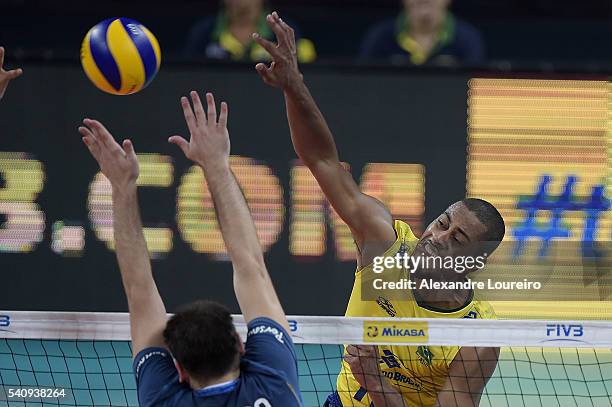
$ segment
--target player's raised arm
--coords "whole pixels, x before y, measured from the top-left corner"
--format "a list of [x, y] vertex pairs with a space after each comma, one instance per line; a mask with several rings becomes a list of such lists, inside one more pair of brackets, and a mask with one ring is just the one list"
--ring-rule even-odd
[[273, 60], [269, 67], [262, 63], [256, 64], [256, 69], [266, 84], [283, 89], [285, 98], [287, 113], [293, 144], [297, 154], [312, 172], [326, 196], [339, 215], [349, 225], [360, 248], [365, 240], [382, 241], [395, 241], [395, 236], [391, 216], [388, 210], [377, 200], [362, 193], [350, 174], [342, 167], [332, 134], [324, 118], [304, 82], [298, 66], [294, 31], [275, 13], [267, 16], [267, 22], [276, 35], [278, 44], [273, 43], [254, 33], [254, 39], [269, 52]]
[[230, 142], [227, 127], [228, 107], [225, 102], [221, 102], [221, 111], [217, 122], [217, 116], [215, 102], [212, 94], [207, 93], [207, 113], [205, 113], [197, 92], [191, 92], [193, 111], [187, 98], [183, 97], [181, 103], [190, 134], [190, 142], [179, 136], [173, 136], [168, 141], [178, 145], [188, 158], [200, 165], [204, 172], [214, 204], [217, 217], [226, 246], [234, 268], [234, 289], [242, 312], [247, 322], [259, 317], [267, 317], [279, 323], [289, 332], [288, 323], [266, 268], [261, 247], [251, 215], [244, 196], [229, 165]]
[[12, 70], [6, 71], [3, 67], [5, 51], [4, 47], [0, 47], [0, 99], [2, 99], [10, 81], [20, 76], [24, 72], [20, 68]]
[[449, 366], [448, 377], [444, 386], [438, 394], [436, 407], [474, 407], [479, 405], [481, 396], [488, 381], [493, 374], [497, 365], [499, 354], [499, 348], [482, 347], [478, 348], [470, 347], [462, 347], [457, 355]]
[[152, 275], [149, 254], [144, 237], [137, 199], [137, 188], [136, 183], [139, 173], [139, 165], [131, 140], [124, 140], [122, 146], [117, 143], [105, 127], [96, 120], [85, 119], [79, 130], [87, 147], [100, 166], [102, 172], [112, 184], [114, 238], [117, 257], [128, 302], [132, 343], [132, 351], [134, 356], [144, 348], [156, 346], [164, 347], [163, 332], [167, 319], [166, 310]]

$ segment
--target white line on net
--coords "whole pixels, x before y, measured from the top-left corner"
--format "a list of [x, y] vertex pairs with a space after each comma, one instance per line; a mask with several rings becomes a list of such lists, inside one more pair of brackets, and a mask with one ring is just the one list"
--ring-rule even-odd
[[[288, 316], [294, 343], [311, 344], [390, 344], [423, 345], [558, 347], [612, 348], [612, 321], [511, 320], [446, 319], [370, 318], [341, 317], [336, 316]], [[15, 339], [70, 339], [93, 340], [130, 340], [129, 317], [127, 313], [0, 311], [0, 338]], [[242, 315], [234, 315], [235, 326], [244, 340], [246, 334], [246, 327]]]

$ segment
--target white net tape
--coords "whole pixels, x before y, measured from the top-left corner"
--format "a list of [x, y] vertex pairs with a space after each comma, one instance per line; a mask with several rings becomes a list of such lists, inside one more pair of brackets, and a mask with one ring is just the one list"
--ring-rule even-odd
[[[356, 318], [329, 316], [288, 316], [292, 335], [295, 343], [308, 344], [381, 344], [446, 345], [495, 347], [514, 346], [531, 347], [612, 348], [612, 321], [506, 320], [447, 319], [367, 318]], [[0, 311], [0, 338], [13, 339], [72, 339], [95, 340], [130, 340], [129, 319], [128, 313], [29, 312], [25, 311]], [[234, 315], [234, 322], [243, 339], [246, 333], [246, 327], [242, 315]]]

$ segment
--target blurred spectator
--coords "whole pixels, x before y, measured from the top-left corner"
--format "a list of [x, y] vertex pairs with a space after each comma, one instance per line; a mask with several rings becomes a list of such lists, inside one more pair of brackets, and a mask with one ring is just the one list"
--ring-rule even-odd
[[417, 65], [432, 63], [446, 65], [456, 63], [470, 65], [477, 65], [484, 62], [485, 58], [483, 41], [478, 30], [466, 22], [454, 16], [449, 10], [450, 0], [403, 0], [404, 9], [396, 18], [384, 21], [372, 27], [367, 33], [361, 48], [361, 60], [385, 60], [398, 63], [407, 62]]
[[[270, 13], [266, 8], [265, 0], [222, 0], [223, 6], [217, 15], [206, 18], [198, 22], [192, 27], [185, 49], [185, 55], [192, 57], [204, 57], [216, 59], [243, 61], [267, 61], [271, 59], [268, 53], [251, 39], [251, 34], [255, 32], [270, 40], [274, 40], [274, 34], [266, 23], [266, 15]], [[314, 61], [316, 57], [316, 51], [313, 43], [309, 40], [301, 37], [294, 23], [284, 18], [295, 30], [299, 61], [305, 63]]]

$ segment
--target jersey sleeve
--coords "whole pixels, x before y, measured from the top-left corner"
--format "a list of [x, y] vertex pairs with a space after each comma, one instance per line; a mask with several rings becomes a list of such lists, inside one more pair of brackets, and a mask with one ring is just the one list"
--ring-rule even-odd
[[268, 318], [261, 317], [253, 320], [248, 323], [248, 329], [245, 350], [245, 358], [251, 361], [256, 362], [277, 370], [284, 372], [291, 384], [297, 389], [298, 385], [297, 360], [293, 342], [291, 337], [280, 324]]
[[180, 387], [178, 379], [178, 374], [171, 355], [165, 348], [153, 347], [144, 349], [135, 356], [133, 363], [133, 369], [136, 379], [138, 398], [140, 406], [149, 406], [156, 400], [161, 393], [167, 393], [172, 386]]

